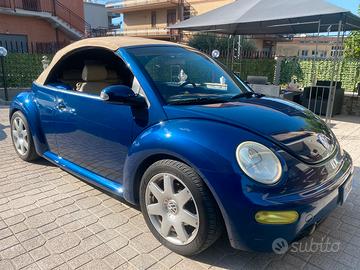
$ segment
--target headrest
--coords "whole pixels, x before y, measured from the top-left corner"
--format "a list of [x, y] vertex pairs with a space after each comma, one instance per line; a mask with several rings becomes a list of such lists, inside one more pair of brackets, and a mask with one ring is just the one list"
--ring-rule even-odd
[[71, 81], [75, 80], [79, 81], [82, 76], [82, 74], [81, 70], [75, 69], [68, 69], [70, 70], [65, 69], [62, 74], [62, 75], [61, 79], [65, 81]]
[[82, 77], [83, 81], [91, 82], [91, 81], [95, 82], [98, 81], [102, 81], [107, 79], [107, 71], [105, 67], [106, 66], [94, 64], [85, 64], [85, 65], [82, 72]]

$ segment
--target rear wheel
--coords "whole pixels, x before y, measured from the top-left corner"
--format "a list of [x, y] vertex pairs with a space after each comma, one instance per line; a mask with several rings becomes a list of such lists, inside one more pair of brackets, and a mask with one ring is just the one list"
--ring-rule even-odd
[[13, 144], [16, 151], [20, 158], [26, 161], [31, 161], [39, 158], [36, 152], [31, 133], [28, 123], [24, 115], [20, 111], [16, 111], [11, 118], [11, 135]]
[[140, 188], [140, 202], [142, 211], [146, 222], [151, 231], [160, 242], [170, 249], [180, 254], [187, 256], [196, 254], [204, 250], [217, 240], [222, 231], [222, 220], [216, 203], [207, 187], [197, 173], [190, 167], [183, 163], [173, 160], [162, 160], [156, 162], [147, 169], [143, 176]]

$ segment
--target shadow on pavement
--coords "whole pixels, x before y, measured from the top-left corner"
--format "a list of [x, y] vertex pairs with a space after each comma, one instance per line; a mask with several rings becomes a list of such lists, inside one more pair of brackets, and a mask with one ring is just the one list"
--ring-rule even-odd
[[40, 159], [32, 161], [31, 163], [39, 165], [53, 167], [57, 167], [57, 166], [47, 160], [43, 158], [40, 158]]
[[7, 137], [7, 133], [6, 135], [5, 129], [10, 127], [11, 126], [7, 125], [6, 126], [0, 123], [0, 141], [6, 139]]

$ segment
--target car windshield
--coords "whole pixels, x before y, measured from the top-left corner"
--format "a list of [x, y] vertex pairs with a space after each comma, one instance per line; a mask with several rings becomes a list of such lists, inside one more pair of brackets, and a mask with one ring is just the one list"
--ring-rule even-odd
[[225, 102], [237, 97], [248, 94], [250, 90], [241, 80], [223, 68], [213, 60], [199, 52], [181, 47], [175, 46], [150, 46], [152, 47], [129, 48], [128, 51], [138, 62], [150, 77], [166, 103], [171, 104], [211, 103], [214, 102]]

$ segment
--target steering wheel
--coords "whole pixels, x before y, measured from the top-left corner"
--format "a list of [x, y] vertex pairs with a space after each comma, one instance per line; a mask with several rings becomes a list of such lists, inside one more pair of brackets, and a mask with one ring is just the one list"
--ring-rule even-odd
[[190, 84], [195, 88], [197, 88], [196, 84], [194, 82], [186, 81], [180, 85], [181, 88], [185, 87], [185, 86]]

